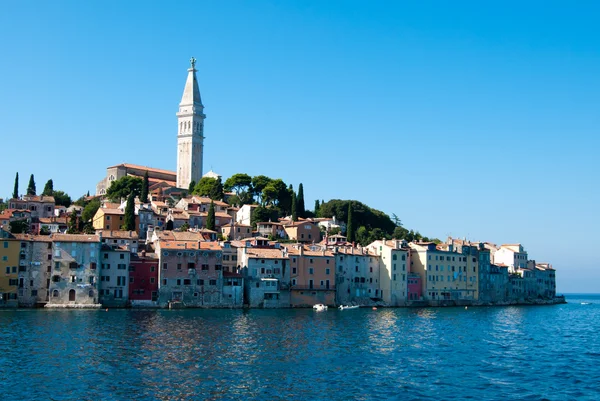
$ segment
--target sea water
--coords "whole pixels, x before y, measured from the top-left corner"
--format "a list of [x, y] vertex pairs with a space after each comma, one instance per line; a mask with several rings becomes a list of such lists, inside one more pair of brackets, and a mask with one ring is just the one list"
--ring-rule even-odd
[[475, 399], [482, 400], [600, 400], [600, 295], [570, 295], [567, 304], [548, 306], [469, 307], [406, 309], [359, 309], [316, 312], [311, 309], [271, 310], [0, 310], [0, 393], [2, 400], [168, 400], [172, 399], [347, 400]]

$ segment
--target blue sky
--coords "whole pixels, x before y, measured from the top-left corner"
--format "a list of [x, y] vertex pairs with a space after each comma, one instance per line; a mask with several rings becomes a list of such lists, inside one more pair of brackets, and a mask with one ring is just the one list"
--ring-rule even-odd
[[597, 23], [600, 7], [597, 2], [483, 2], [313, 1], [141, 2], [20, 1], [0, 3], [0, 123], [3, 168], [0, 177], [0, 197], [11, 196], [15, 171], [20, 173], [22, 193], [32, 172], [40, 191], [48, 179], [75, 198], [95, 187], [109, 165], [126, 162], [174, 170], [176, 161], [176, 115], [191, 55], [197, 58], [199, 84], [206, 113], [204, 171], [211, 168], [226, 177], [238, 172], [279, 177], [296, 187], [302, 181], [309, 208], [316, 199], [357, 199], [373, 207], [400, 216], [405, 226], [442, 239], [449, 235], [501, 243], [522, 242], [533, 259], [555, 264], [560, 292], [600, 292], [600, 263], [593, 252], [599, 239], [599, 181], [600, 31]]

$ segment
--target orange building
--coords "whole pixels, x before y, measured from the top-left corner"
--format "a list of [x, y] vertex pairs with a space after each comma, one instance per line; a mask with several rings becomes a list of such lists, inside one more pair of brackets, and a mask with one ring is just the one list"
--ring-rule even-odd
[[290, 301], [291, 306], [296, 307], [300, 307], [311, 306], [318, 303], [329, 305], [335, 305], [335, 294], [336, 290], [335, 283], [335, 261], [333, 253], [319, 246], [310, 246], [301, 244], [297, 244], [287, 248], [289, 256], [291, 288]]

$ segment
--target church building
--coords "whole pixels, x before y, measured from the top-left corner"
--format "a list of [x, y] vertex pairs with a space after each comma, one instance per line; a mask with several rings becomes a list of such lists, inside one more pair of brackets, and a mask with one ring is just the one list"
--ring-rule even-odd
[[206, 116], [203, 111], [204, 107], [201, 100], [195, 66], [196, 60], [191, 57], [188, 74], [178, 112], [176, 113], [178, 121], [177, 142], [177, 170], [173, 171], [159, 169], [126, 163], [111, 166], [107, 168], [107, 175], [96, 185], [96, 195], [104, 195], [113, 181], [125, 176], [130, 176], [143, 178], [147, 171], [151, 187], [158, 185], [174, 187], [187, 190], [192, 181], [197, 182], [202, 178], [203, 164], [203, 142], [204, 120]]

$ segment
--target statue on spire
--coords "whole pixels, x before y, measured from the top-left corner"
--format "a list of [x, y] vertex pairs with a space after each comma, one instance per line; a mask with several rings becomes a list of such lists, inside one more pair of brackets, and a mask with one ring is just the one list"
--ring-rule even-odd
[[193, 57], [192, 56], [190, 60], [191, 68], [194, 69], [195, 69], [195, 67], [196, 59]]

